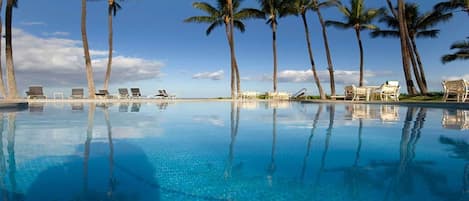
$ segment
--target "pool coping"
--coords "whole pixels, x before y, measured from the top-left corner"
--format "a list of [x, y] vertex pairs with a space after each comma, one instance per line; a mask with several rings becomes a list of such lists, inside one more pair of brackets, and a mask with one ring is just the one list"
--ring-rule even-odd
[[[181, 102], [231, 102], [234, 100], [230, 99], [204, 98], [186, 98], [170, 99], [141, 98], [137, 99], [20, 99], [4, 101], [0, 101], [0, 109], [4, 110], [18, 110], [27, 109], [29, 103], [128, 103], [126, 102], [134, 103], [151, 103], [174, 102], [174, 103]], [[332, 100], [275, 100], [255, 99], [243, 100], [239, 99], [233, 101], [240, 102], [289, 102], [287, 101], [305, 103], [319, 103], [328, 104], [332, 103], [347, 104], [366, 104], [375, 105], [379, 104], [384, 105], [396, 105], [412, 107], [448, 108], [455, 109], [469, 109], [469, 103], [447, 102], [434, 102], [414, 101], [410, 102], [406, 101], [394, 102], [368, 101], [370, 102], [362, 101], [356, 101]]]

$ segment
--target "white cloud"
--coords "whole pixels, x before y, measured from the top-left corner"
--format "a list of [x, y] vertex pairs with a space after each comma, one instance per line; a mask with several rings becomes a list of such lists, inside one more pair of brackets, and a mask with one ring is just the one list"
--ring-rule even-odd
[[19, 23], [22, 25], [26, 26], [30, 26], [43, 25], [47, 25], [46, 24], [45, 22], [35, 21], [24, 21]]
[[45, 36], [60, 36], [65, 37], [63, 36], [68, 36], [71, 34], [68, 32], [64, 32], [59, 31], [55, 32], [51, 32], [53, 33], [47, 32], [46, 32], [41, 33]]
[[192, 77], [194, 79], [206, 79], [215, 80], [219, 80], [223, 79], [224, 75], [224, 71], [222, 70], [218, 70], [220, 71], [212, 72], [206, 72], [194, 74]]
[[[25, 86], [33, 84], [39, 84], [51, 87], [57, 86], [58, 87], [86, 85], [85, 64], [83, 54], [83, 50], [81, 41], [56, 37], [48, 38], [41, 38], [28, 33], [20, 29], [13, 29], [13, 44], [15, 68], [18, 83]], [[160, 70], [165, 64], [159, 61], [116, 55], [113, 60], [111, 83], [118, 83], [122, 82], [143, 80], [155, 78], [160, 76]], [[107, 63], [107, 51], [101, 50], [90, 50], [93, 59], [92, 61], [94, 73], [94, 78], [96, 83], [102, 83], [103, 81]]]
[[[314, 82], [312, 70], [285, 70], [278, 73], [278, 78], [279, 82], [301, 83], [305, 83]], [[338, 84], [357, 84], [359, 80], [359, 71], [335, 70], [334, 73], [335, 77], [335, 82]], [[319, 77], [321, 81], [329, 81], [329, 73], [326, 69], [322, 71], [317, 71]], [[378, 73], [370, 71], [365, 71], [365, 78], [370, 78], [383, 74], [389, 74], [389, 72], [384, 72]], [[264, 75], [261, 80], [266, 81], [272, 81], [272, 75]], [[366, 79], [365, 79], [365, 83], [367, 83]]]

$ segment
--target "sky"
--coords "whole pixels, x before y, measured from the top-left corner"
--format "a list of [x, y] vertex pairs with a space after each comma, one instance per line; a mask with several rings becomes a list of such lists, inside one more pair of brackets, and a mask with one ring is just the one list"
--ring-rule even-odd
[[[208, 25], [184, 23], [185, 18], [206, 14], [192, 7], [193, 0], [158, 1], [154, 0], [126, 0], [120, 3], [122, 8], [114, 19], [114, 52], [113, 67], [109, 89], [111, 94], [117, 94], [117, 88], [139, 87], [144, 96], [156, 95], [158, 89], [166, 89], [168, 92], [184, 98], [228, 97], [230, 93], [230, 59], [229, 48], [223, 26], [219, 27], [208, 36], [204, 35]], [[22, 97], [29, 85], [43, 85], [46, 95], [52, 96], [53, 92], [63, 92], [66, 97], [70, 95], [72, 87], [87, 88], [81, 36], [81, 0], [20, 0], [13, 14], [13, 46], [15, 67], [19, 92]], [[247, 20], [245, 33], [235, 32], [235, 45], [241, 80], [241, 90], [246, 91], [255, 91], [262, 92], [273, 91], [272, 83], [273, 63], [271, 30], [264, 20]], [[307, 88], [309, 95], [318, 95], [317, 89], [312, 77], [302, 21], [299, 17], [291, 16], [279, 19], [277, 40], [278, 56], [279, 91], [294, 93], [302, 88]], [[417, 45], [422, 58], [431, 91], [441, 91], [441, 81], [445, 79], [464, 78], [469, 79], [469, 61], [458, 61], [442, 65], [440, 59], [442, 55], [451, 53], [450, 46], [453, 42], [464, 39], [469, 36], [469, 20], [466, 14], [459, 12], [450, 21], [437, 26], [441, 31], [438, 39], [417, 39]], [[399, 39], [390, 38], [371, 39], [368, 31], [363, 31], [365, 80], [367, 85], [379, 85], [388, 80], [397, 80], [404, 86], [402, 64]], [[343, 30], [327, 27], [329, 40], [335, 72], [337, 93], [342, 93], [344, 85], [358, 84], [359, 56], [358, 44], [353, 30]], [[92, 56], [96, 88], [100, 90], [103, 86], [108, 47], [107, 0], [88, 1], [87, 31]], [[323, 87], [329, 94], [330, 89], [327, 64], [320, 27], [315, 13], [308, 13], [307, 18], [310, 29], [313, 53]], [[325, 19], [344, 20], [336, 8], [327, 8], [322, 13]], [[439, 0], [413, 0], [419, 4], [422, 12], [429, 11]], [[385, 0], [365, 0], [366, 8], [385, 7]], [[246, 0], [241, 4], [242, 8], [258, 8], [257, 0]], [[205, 0], [214, 5], [216, 0]], [[380, 27], [387, 28], [382, 24], [374, 22]], [[348, 5], [349, 1], [345, 0], [344, 4]]]

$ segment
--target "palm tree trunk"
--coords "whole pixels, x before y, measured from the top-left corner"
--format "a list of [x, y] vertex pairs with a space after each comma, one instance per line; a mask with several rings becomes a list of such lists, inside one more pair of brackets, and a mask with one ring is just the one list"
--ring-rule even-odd
[[403, 66], [403, 69], [406, 81], [407, 90], [409, 95], [415, 95], [416, 91], [411, 75], [409, 63], [410, 55], [408, 50], [407, 41], [407, 35], [405, 32], [406, 28], [405, 11], [404, 12], [405, 6], [404, 8], [405, 3], [404, 0], [398, 0], [398, 10], [399, 28], [400, 32], [401, 50]]
[[109, 43], [108, 62], [105, 76], [104, 85], [104, 90], [108, 90], [110, 79], [111, 74], [111, 70], [113, 54], [113, 18], [112, 13], [113, 7], [112, 9], [112, 4], [110, 4], [108, 10], [108, 19], [109, 37]]
[[236, 72], [234, 67], [235, 65], [234, 61], [234, 57], [232, 49], [234, 49], [232, 46], [230, 31], [230, 27], [229, 23], [225, 22], [225, 29], [228, 42], [228, 43], [230, 47], [231, 63], [230, 61], [231, 67], [231, 98], [234, 99], [236, 98], [236, 92], [235, 94], [236, 89], [235, 82], [236, 76]]
[[[320, 12], [319, 7], [316, 12], [318, 16], [318, 18], [322, 28], [322, 32], [324, 43], [325, 48], [326, 52], [326, 56], [328, 64], [328, 68], [330, 80], [331, 94], [331, 96], [335, 96], [336, 95], [335, 82], [334, 74], [334, 70], [332, 62], [330, 50], [328, 42], [328, 38], [325, 23], [321, 13]], [[334, 99], [336, 98], [331, 98]]]
[[91, 57], [90, 55], [88, 42], [86, 28], [86, 0], [82, 0], [82, 6], [81, 21], [81, 25], [82, 39], [84, 51], [86, 70], [86, 75], [88, 83], [88, 87], [89, 97], [90, 99], [94, 99], [96, 98], [94, 81], [93, 76], [93, 72], [91, 62]]
[[421, 92], [423, 95], [428, 93], [428, 87], [424, 70], [423, 64], [421, 60], [420, 54], [419, 54], [415, 40], [415, 38], [414, 37], [410, 37], [410, 39], [413, 49], [413, 53], [415, 54], [419, 69], [421, 81], [421, 84], [423, 88], [421, 88]]
[[309, 30], [305, 13], [302, 13], [301, 15], [303, 22], [305, 30], [306, 38], [308, 49], [309, 58], [310, 58], [311, 67], [315, 81], [319, 91], [320, 97], [323, 100], [327, 99], [326, 98], [324, 91], [321, 85], [319, 77], [317, 73], [312, 50], [311, 45], [309, 33]]
[[240, 82], [240, 78], [238, 66], [236, 59], [234, 47], [234, 22], [233, 5], [232, 0], [227, 0], [230, 16], [230, 37], [231, 39], [230, 44], [231, 42], [230, 49], [232, 58], [230, 59], [232, 60], [235, 73], [236, 83], [236, 88], [237, 94], [236, 98], [240, 95], [241, 91]]
[[6, 72], [7, 76], [8, 92], [7, 99], [13, 99], [18, 97], [17, 90], [16, 80], [15, 76], [13, 60], [12, 41], [12, 20], [13, 8], [14, 0], [8, 0], [7, 3], [5, 16], [6, 22], [5, 21], [6, 35], [6, 48], [5, 52], [6, 56], [6, 63], [7, 67]]
[[423, 86], [421, 80], [419, 71], [417, 62], [415, 56], [414, 51], [409, 40], [407, 38], [407, 46], [409, 49], [409, 57], [412, 67], [413, 73], [414, 71], [414, 76], [416, 79], [417, 84], [422, 94], [423, 94], [422, 89]]
[[274, 93], [278, 92], [277, 91], [277, 86], [278, 82], [277, 77], [277, 55], [276, 38], [277, 25], [275, 21], [273, 22], [272, 23], [272, 34], [273, 40], [272, 44], [273, 48], [273, 68], [274, 66], [273, 73], [273, 85]]
[[360, 72], [359, 85], [360, 87], [363, 86], [364, 79], [364, 75], [363, 56], [363, 47], [360, 34], [360, 30], [361, 29], [357, 28], [355, 30], [360, 52]]
[[[7, 97], [6, 89], [5, 88], [3, 76], [3, 72], [1, 64], [1, 57], [0, 59], [0, 95], [4, 97]], [[2, 34], [2, 25], [3, 27], [2, 23], [1, 16], [0, 19], [0, 37]], [[2, 10], [3, 2], [3, 0], [0, 0], [0, 11]], [[1, 42], [0, 44], [0, 56], [1, 54]]]

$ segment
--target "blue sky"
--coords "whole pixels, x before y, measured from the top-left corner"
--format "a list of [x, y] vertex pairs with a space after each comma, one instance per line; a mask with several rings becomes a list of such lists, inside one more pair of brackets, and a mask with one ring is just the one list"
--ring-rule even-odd
[[[186, 17], [205, 14], [191, 7], [192, 0], [163, 1], [147, 0], [127, 0], [121, 3], [122, 7], [114, 21], [114, 30], [115, 70], [112, 74], [110, 92], [116, 94], [119, 87], [140, 87], [144, 95], [151, 95], [164, 88], [180, 97], [212, 97], [229, 96], [230, 88], [229, 51], [223, 26], [216, 30], [207, 38], [205, 31], [208, 25], [202, 24], [189, 24], [182, 22]], [[56, 91], [62, 91], [69, 95], [71, 86], [87, 88], [84, 71], [84, 63], [82, 57], [80, 24], [81, 0], [19, 0], [19, 6], [14, 12], [14, 59], [18, 77], [17, 82], [22, 94], [29, 84], [42, 84], [49, 95]], [[242, 34], [238, 32], [235, 35], [237, 57], [242, 79], [242, 89], [263, 92], [272, 91], [272, 50], [271, 29], [261, 20], [246, 21], [246, 32]], [[318, 94], [309, 71], [308, 59], [303, 26], [298, 17], [286, 17], [279, 20], [278, 37], [278, 57], [280, 78], [279, 90], [293, 93], [306, 86], [309, 94]], [[439, 61], [442, 54], [450, 53], [449, 47], [453, 42], [469, 36], [469, 25], [468, 16], [458, 12], [450, 22], [437, 26], [442, 30], [438, 39], [419, 39], [417, 43], [424, 63], [431, 90], [440, 92], [442, 79], [457, 77], [465, 77], [469, 79], [469, 70], [467, 61], [458, 61], [444, 65]], [[387, 80], [403, 80], [399, 41], [395, 39], [371, 39], [366, 31], [362, 33], [365, 52], [365, 69], [368, 73], [365, 79], [369, 85], [378, 85]], [[337, 73], [337, 90], [341, 93], [344, 85], [358, 83], [358, 47], [354, 32], [350, 30], [340, 30], [330, 27], [328, 31], [334, 66]], [[88, 1], [88, 34], [90, 47], [93, 51], [96, 85], [97, 89], [102, 88], [107, 47], [107, 1]], [[312, 41], [313, 50], [324, 88], [328, 93], [329, 85], [326, 70], [327, 64], [320, 29], [316, 16], [309, 12], [308, 16]], [[343, 19], [335, 7], [324, 10], [323, 14], [326, 19]], [[414, 1], [419, 3], [421, 11], [428, 11], [438, 0]], [[367, 0], [366, 7], [382, 7], [386, 1]], [[258, 7], [257, 0], [245, 0], [241, 7]], [[214, 4], [214, 0], [205, 1]]]

